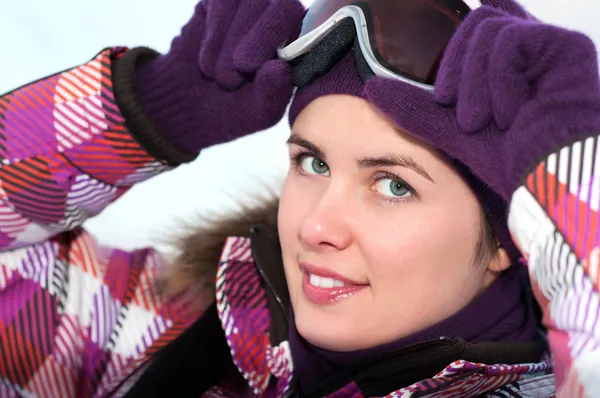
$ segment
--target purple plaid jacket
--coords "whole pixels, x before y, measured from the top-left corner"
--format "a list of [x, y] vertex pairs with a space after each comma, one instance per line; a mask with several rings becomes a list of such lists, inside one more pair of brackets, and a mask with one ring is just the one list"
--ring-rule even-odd
[[[175, 339], [201, 315], [182, 297], [164, 298], [155, 287], [165, 261], [152, 249], [127, 252], [104, 247], [79, 226], [85, 219], [95, 215], [135, 184], [169, 169], [169, 165], [151, 155], [137, 140], [137, 132], [126, 129], [124, 117], [115, 101], [110, 65], [126, 51], [123, 47], [104, 50], [87, 63], [30, 84], [0, 97], [0, 326], [0, 397], [104, 397], [150, 359], [159, 349]], [[388, 397], [465, 397], [469, 396], [546, 397], [555, 394], [555, 375], [560, 395], [568, 397], [600, 396], [600, 227], [598, 223], [600, 195], [598, 134], [594, 132], [585, 140], [566, 144], [542, 160], [512, 197], [509, 222], [515, 240], [526, 257], [537, 298], [543, 309], [553, 361], [515, 366], [454, 362], [432, 378], [390, 393]], [[272, 348], [269, 342], [269, 316], [264, 289], [253, 262], [248, 238], [232, 237], [226, 241], [217, 276], [217, 309], [235, 363], [255, 395], [279, 397], [288, 389], [293, 366], [287, 342]], [[331, 397], [363, 397], [355, 384], [349, 384]], [[214, 386], [205, 397], [240, 396], [225, 386]], [[135, 378], [118, 391], [125, 391]]]

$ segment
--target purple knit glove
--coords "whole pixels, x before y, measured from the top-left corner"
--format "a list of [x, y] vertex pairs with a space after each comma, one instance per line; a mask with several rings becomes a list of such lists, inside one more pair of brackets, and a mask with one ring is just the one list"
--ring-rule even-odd
[[196, 7], [193, 17], [183, 28], [180, 35], [174, 39], [168, 53], [136, 67], [136, 84], [139, 97], [144, 109], [163, 137], [180, 150], [187, 153], [196, 153], [205, 147], [229, 141], [245, 135], [271, 127], [282, 118], [293, 91], [290, 67], [277, 58], [277, 48], [298, 32], [305, 10], [298, 0], [202, 0]]
[[[528, 171], [553, 150], [574, 140], [600, 130], [600, 89], [596, 50], [591, 40], [583, 34], [544, 24], [517, 14], [509, 8], [505, 11], [487, 6], [483, 6], [470, 13], [455, 34], [444, 55], [433, 94], [402, 82], [376, 77], [369, 80], [364, 87], [364, 96], [395, 121], [399, 126], [468, 166], [478, 177], [508, 201]], [[504, 4], [516, 4], [508, 1], [495, 1]]]

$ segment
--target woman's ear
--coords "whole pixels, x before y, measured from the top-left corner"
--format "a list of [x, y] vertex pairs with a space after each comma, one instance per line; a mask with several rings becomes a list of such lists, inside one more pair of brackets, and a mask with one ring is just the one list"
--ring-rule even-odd
[[512, 262], [508, 254], [505, 249], [499, 246], [496, 253], [491, 258], [489, 263], [488, 263], [483, 282], [483, 287], [482, 291], [488, 288], [498, 277], [501, 273], [505, 271], [511, 266]]
[[512, 263], [508, 254], [506, 250], [500, 246], [499, 246], [497, 251], [490, 261], [488, 265], [487, 270], [494, 273], [500, 273], [506, 270], [510, 267]]

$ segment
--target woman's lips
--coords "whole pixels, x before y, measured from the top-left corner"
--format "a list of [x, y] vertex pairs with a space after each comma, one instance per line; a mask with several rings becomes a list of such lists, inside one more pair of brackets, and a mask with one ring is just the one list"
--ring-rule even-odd
[[326, 305], [336, 303], [337, 301], [351, 297], [358, 291], [365, 288], [369, 285], [347, 279], [336, 273], [307, 264], [300, 264], [303, 271], [303, 290], [307, 299], [312, 302], [319, 305]]

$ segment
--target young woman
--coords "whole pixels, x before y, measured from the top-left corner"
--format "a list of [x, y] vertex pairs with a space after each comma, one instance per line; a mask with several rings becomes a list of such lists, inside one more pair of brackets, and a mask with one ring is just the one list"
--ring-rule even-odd
[[[461, 1], [372, 0], [359, 3], [319, 0], [306, 14], [297, 0], [203, 0], [165, 56], [146, 48], [104, 50], [86, 64], [27, 85], [0, 97], [1, 201], [0, 321], [0, 397], [77, 397], [198, 397], [535, 396], [594, 396], [600, 392], [596, 325], [599, 313], [597, 135], [600, 130], [600, 89], [595, 48], [586, 36], [538, 22], [510, 0], [490, 0], [472, 12]], [[270, 127], [282, 118], [295, 88], [290, 114], [290, 168], [280, 200], [215, 223], [182, 239], [179, 259], [169, 266], [151, 249], [128, 253], [101, 246], [79, 226], [138, 182], [195, 158], [201, 149]]]

